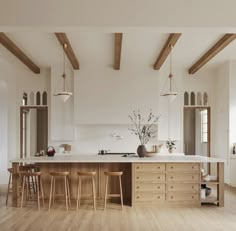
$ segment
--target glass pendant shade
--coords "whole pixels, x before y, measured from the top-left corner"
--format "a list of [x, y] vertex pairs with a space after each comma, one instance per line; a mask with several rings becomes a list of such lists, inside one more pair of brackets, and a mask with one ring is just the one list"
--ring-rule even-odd
[[[65, 53], [64, 51], [64, 55], [63, 58], [64, 56], [63, 62], [64, 60], [63, 71], [62, 77], [63, 79], [63, 90], [54, 94], [54, 96], [58, 96], [60, 98], [62, 102], [66, 102], [73, 94], [72, 92], [67, 91], [66, 79], [65, 68]], [[65, 44], [64, 43], [63, 48], [66, 49], [67, 45]]]

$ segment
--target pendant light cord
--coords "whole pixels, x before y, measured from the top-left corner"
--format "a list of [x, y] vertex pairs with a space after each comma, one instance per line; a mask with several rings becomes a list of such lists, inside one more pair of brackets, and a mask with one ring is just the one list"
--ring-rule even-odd
[[67, 44], [65, 44], [67, 43], [63, 44], [63, 76], [62, 74], [63, 80], [63, 91], [66, 92], [67, 92], [66, 81], [65, 66], [65, 49], [67, 48]]

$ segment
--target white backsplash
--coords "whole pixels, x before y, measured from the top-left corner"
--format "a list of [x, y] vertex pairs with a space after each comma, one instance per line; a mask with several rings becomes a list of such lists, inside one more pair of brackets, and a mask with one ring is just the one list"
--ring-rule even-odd
[[[126, 124], [124, 125], [99, 125], [94, 124], [89, 125], [79, 125], [76, 127], [77, 133], [77, 141], [55, 141], [51, 143], [55, 148], [58, 153], [60, 144], [68, 143], [68, 144], [72, 145], [71, 153], [85, 154], [89, 154], [98, 153], [99, 150], [110, 150], [110, 152], [136, 152], [138, 145], [140, 144], [137, 136], [134, 135], [127, 129], [131, 126]], [[150, 149], [150, 146], [161, 142], [164, 143], [164, 141], [158, 141], [157, 137], [148, 143], [147, 148]], [[167, 152], [166, 147], [165, 149], [164, 145], [161, 152]], [[177, 145], [177, 151], [179, 151], [178, 144]]]

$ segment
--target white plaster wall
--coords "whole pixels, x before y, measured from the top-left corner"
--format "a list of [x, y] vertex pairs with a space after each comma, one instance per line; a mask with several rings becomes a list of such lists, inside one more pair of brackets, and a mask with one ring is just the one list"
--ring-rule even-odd
[[[28, 70], [26, 67], [22, 66], [22, 68], [18, 69], [2, 60], [0, 60], [0, 80], [5, 81], [9, 92], [8, 97], [8, 153], [6, 153], [7, 157], [7, 161], [16, 157], [19, 156], [20, 150], [20, 107], [22, 104], [22, 95], [24, 91], [29, 92], [33, 90], [49, 91], [50, 85], [50, 81], [49, 83], [50, 78], [49, 71], [45, 70], [41, 70], [41, 74], [37, 75]], [[8, 173], [5, 171], [0, 174], [0, 182], [7, 182]], [[6, 163], [10, 166], [10, 162]]]

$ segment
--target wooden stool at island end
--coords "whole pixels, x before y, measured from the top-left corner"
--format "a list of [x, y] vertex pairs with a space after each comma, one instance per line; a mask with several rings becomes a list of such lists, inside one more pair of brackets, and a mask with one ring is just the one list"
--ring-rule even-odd
[[[71, 206], [70, 195], [69, 182], [68, 178], [69, 174], [69, 172], [50, 172], [51, 178], [50, 196], [49, 197], [49, 212], [51, 207], [51, 201], [54, 206], [54, 202], [55, 196], [60, 195], [58, 194], [56, 195], [55, 192], [56, 178], [64, 178], [64, 192], [66, 208], [67, 212], [68, 210], [68, 205]], [[53, 199], [53, 203], [52, 201]]]
[[[106, 202], [108, 197], [120, 197], [121, 201], [121, 209], [123, 209], [123, 197], [122, 188], [121, 177], [123, 173], [124, 172], [104, 172], [105, 176], [106, 176], [105, 187], [105, 192], [104, 205], [104, 209], [106, 209]], [[108, 194], [108, 189], [109, 177], [119, 177], [120, 194]]]
[[[30, 178], [34, 178], [35, 180], [35, 186], [36, 184], [35, 190], [37, 194], [38, 208], [40, 211], [40, 198], [42, 199], [42, 203], [44, 206], [44, 196], [42, 182], [41, 177], [42, 173], [40, 172], [19, 172], [20, 177], [21, 177], [23, 182], [22, 183], [21, 201], [21, 209], [23, 206], [24, 196], [25, 190], [26, 192], [26, 204], [30, 197], [30, 192], [29, 194], [30, 188]], [[40, 195], [41, 193], [41, 197]]]
[[12, 180], [13, 168], [8, 168], [8, 172], [10, 173], [9, 176], [8, 185], [6, 199], [6, 205], [8, 205], [8, 201], [9, 193], [12, 192]]
[[[77, 200], [77, 204], [76, 209], [78, 210], [79, 205], [80, 207], [80, 202], [82, 197], [91, 197], [93, 198], [93, 202], [94, 210], [96, 210], [96, 196], [95, 181], [94, 177], [96, 174], [96, 172], [77, 172], [78, 176], [78, 187]], [[83, 194], [82, 196], [82, 177], [91, 177], [92, 189], [92, 194]]]

